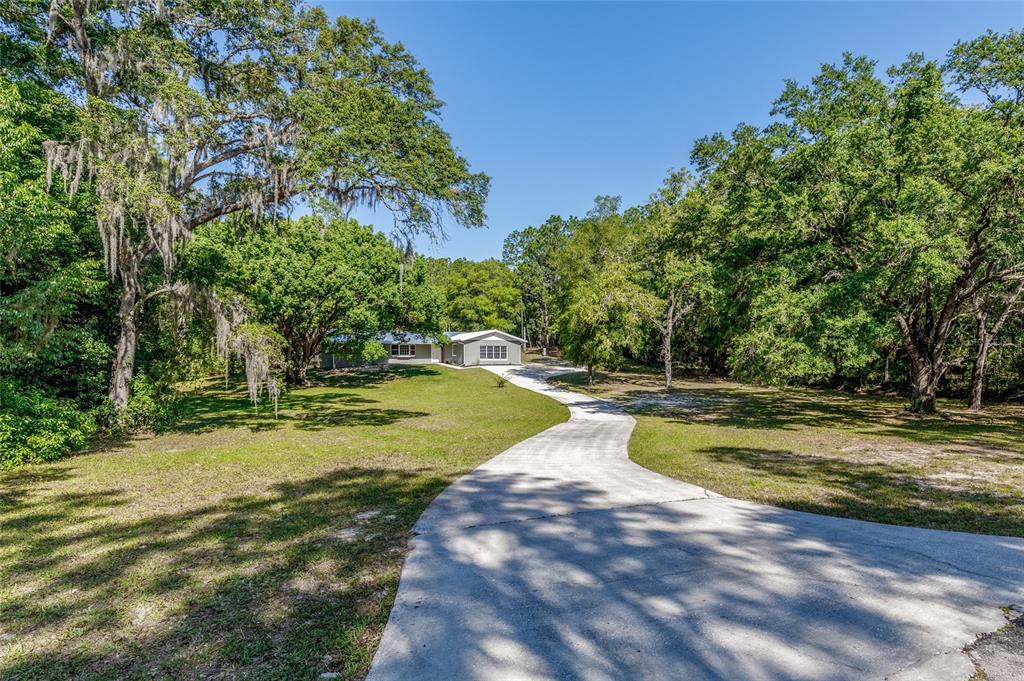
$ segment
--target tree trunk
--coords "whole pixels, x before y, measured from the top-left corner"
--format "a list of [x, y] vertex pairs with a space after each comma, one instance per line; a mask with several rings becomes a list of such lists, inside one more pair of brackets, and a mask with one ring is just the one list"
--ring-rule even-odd
[[546, 356], [546, 350], [551, 347], [551, 323], [548, 308], [546, 303], [542, 303], [541, 316], [542, 332], [538, 335], [542, 335], [543, 339], [543, 344]]
[[312, 359], [312, 354], [310, 350], [310, 343], [303, 337], [294, 338], [284, 335], [289, 341], [287, 352], [285, 372], [285, 379], [287, 384], [295, 386], [307, 385], [307, 371]]
[[116, 409], [123, 409], [128, 403], [133, 375], [138, 335], [138, 311], [137, 306], [141, 292], [136, 283], [126, 276], [123, 280], [122, 294], [119, 309], [120, 334], [115, 349], [115, 355], [112, 367], [108, 398]]
[[917, 325], [918, 319], [897, 314], [896, 319], [900, 331], [903, 348], [907, 356], [910, 370], [911, 410], [916, 413], [935, 413], [937, 390], [946, 368], [943, 356], [951, 327], [951, 321], [947, 320], [941, 324], [937, 324], [931, 333], [923, 332]]
[[981, 411], [983, 403], [984, 375], [987, 363], [987, 356], [995, 340], [1005, 323], [1016, 308], [1017, 302], [1024, 293], [1024, 280], [1022, 280], [1002, 299], [1003, 307], [999, 312], [993, 325], [989, 328], [988, 324], [989, 314], [982, 304], [975, 303], [975, 317], [977, 325], [976, 336], [976, 351], [975, 360], [973, 365], [969, 392], [968, 409], [972, 411]]
[[972, 411], [980, 411], [982, 407], [982, 398], [985, 368], [988, 354], [991, 344], [991, 337], [983, 328], [979, 328], [977, 349], [970, 382], [968, 409]]
[[669, 391], [672, 387], [672, 377], [671, 342], [670, 337], [666, 335], [663, 339], [663, 347], [662, 351], [664, 360], [665, 387]]
[[308, 384], [307, 375], [308, 363], [303, 361], [300, 356], [296, 355], [291, 362], [289, 362], [286, 368], [285, 373], [286, 382], [290, 385], [302, 386]]
[[588, 385], [593, 385], [594, 379], [594, 369], [593, 365], [588, 364], [587, 367], [588, 381]]
[[911, 411], [918, 413], [935, 413], [937, 388], [941, 375], [925, 362], [911, 360], [910, 364], [911, 372]]
[[674, 327], [675, 305], [674, 302], [669, 305], [664, 322], [664, 326], [660, 329], [662, 336], [662, 345], [661, 352], [664, 364], [665, 389], [668, 390], [672, 388], [672, 338]]

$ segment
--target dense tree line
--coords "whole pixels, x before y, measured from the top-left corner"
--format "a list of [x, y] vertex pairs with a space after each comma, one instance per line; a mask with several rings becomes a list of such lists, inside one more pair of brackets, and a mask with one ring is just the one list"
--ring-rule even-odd
[[1022, 391], [1021, 309], [1024, 275], [1024, 38], [1019, 32], [989, 34], [955, 45], [941, 64], [915, 53], [880, 77], [875, 62], [847, 54], [840, 64], [824, 66], [808, 85], [789, 81], [772, 109], [774, 122], [763, 129], [741, 124], [730, 135], [715, 134], [696, 142], [689, 162], [695, 174], [675, 171], [645, 205], [622, 211], [615, 200], [601, 196], [585, 218], [551, 218], [545, 225], [511, 234], [504, 255], [518, 277], [532, 339], [551, 343], [552, 328], [567, 356], [592, 368], [615, 366], [624, 355], [664, 363], [667, 386], [671, 383], [673, 361], [766, 383], [841, 386], [899, 387], [908, 391], [913, 411], [932, 412], [939, 392], [966, 392], [970, 408], [979, 409], [986, 383], [1004, 395]]
[[73, 107], [57, 93], [35, 82], [0, 81], [0, 464], [44, 460], [83, 445], [94, 429], [93, 421], [81, 415], [100, 406], [106, 385], [116, 319], [108, 311], [117, 294], [103, 273], [101, 244], [92, 219], [94, 201], [85, 191], [71, 198], [59, 188], [47, 192], [45, 165], [40, 146], [47, 139], [63, 136], [74, 121]]
[[429, 282], [442, 294], [444, 302], [442, 325], [445, 331], [496, 329], [515, 334], [520, 334], [523, 318], [523, 303], [515, 274], [503, 263], [494, 259], [475, 261], [461, 258], [453, 260], [438, 258], [429, 260], [426, 264]]

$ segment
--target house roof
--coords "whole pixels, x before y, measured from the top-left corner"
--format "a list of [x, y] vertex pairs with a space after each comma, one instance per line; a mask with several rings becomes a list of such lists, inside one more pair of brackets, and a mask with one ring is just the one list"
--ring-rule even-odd
[[525, 344], [526, 340], [517, 336], [495, 329], [490, 329], [481, 331], [470, 331], [448, 332], [445, 334], [451, 341], [464, 343], [491, 336], [498, 336], [510, 341]]
[[[437, 344], [437, 338], [423, 334], [399, 331], [390, 332], [377, 334], [374, 339], [384, 344], [404, 343], [413, 344]], [[348, 334], [335, 334], [330, 337], [336, 342], [346, 342], [354, 339], [355, 336]]]
[[378, 335], [377, 340], [384, 344], [391, 343], [431, 344], [436, 344], [437, 340], [435, 337], [428, 336], [424, 334], [397, 331]]
[[[495, 329], [491, 330], [446, 332], [442, 335], [451, 341], [463, 343], [493, 336], [498, 336], [508, 341], [526, 344], [525, 340], [514, 335]], [[438, 338], [423, 334], [399, 331], [376, 334], [375, 339], [384, 344], [406, 343], [411, 344], [438, 344]], [[342, 343], [353, 339], [354, 336], [347, 334], [335, 334], [330, 337], [333, 341]]]

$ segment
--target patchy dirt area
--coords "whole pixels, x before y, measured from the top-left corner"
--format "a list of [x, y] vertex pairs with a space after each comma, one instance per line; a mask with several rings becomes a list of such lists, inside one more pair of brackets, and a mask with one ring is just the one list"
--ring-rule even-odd
[[639, 420], [630, 449], [633, 460], [659, 472], [734, 497], [801, 510], [881, 522], [1024, 537], [1024, 404], [990, 404], [981, 414], [967, 411], [959, 402], [940, 400], [940, 414], [923, 416], [908, 413], [905, 399], [892, 396], [809, 389], [779, 389], [712, 378], [677, 378], [671, 390], [665, 390], [661, 375], [640, 370], [600, 373], [592, 386], [581, 373], [554, 379], [566, 386], [615, 401]]
[[971, 681], [1021, 681], [1024, 677], [1024, 607], [1015, 606], [1007, 609], [1008, 624], [998, 631], [981, 636], [965, 650], [976, 666], [976, 673]]
[[725, 407], [735, 402], [735, 399], [724, 397], [701, 397], [683, 392], [670, 392], [661, 394], [654, 393], [650, 396], [628, 396], [620, 397], [616, 401], [628, 410], [644, 412], [654, 410], [666, 410], [675, 413], [691, 411], [695, 417], [703, 411]]

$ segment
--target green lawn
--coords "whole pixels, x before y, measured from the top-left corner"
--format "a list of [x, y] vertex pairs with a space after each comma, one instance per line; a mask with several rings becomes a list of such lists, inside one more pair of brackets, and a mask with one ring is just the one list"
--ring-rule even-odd
[[650, 469], [734, 497], [804, 511], [897, 524], [1024, 537], [1024, 408], [1020, 405], [990, 405], [982, 415], [966, 412], [960, 403], [940, 401], [940, 415], [923, 417], [907, 413], [904, 399], [818, 390], [778, 390], [710, 380], [678, 381], [672, 392], [665, 392], [656, 373], [636, 370], [599, 376], [593, 388], [584, 385], [585, 377], [577, 373], [561, 379], [571, 386], [620, 401], [639, 421], [629, 449], [633, 460]]
[[551, 400], [512, 386], [497, 388], [493, 373], [434, 368], [320, 376], [321, 385], [288, 393], [281, 402], [281, 419], [254, 413], [241, 390], [206, 389], [188, 401], [187, 414], [178, 431], [0, 475], [0, 676], [4, 679], [108, 679], [177, 678], [315, 679], [323, 672], [340, 672], [342, 678], [360, 678], [368, 667], [394, 597], [411, 527], [428, 502], [456, 477], [514, 443], [567, 418], [567, 409]]

